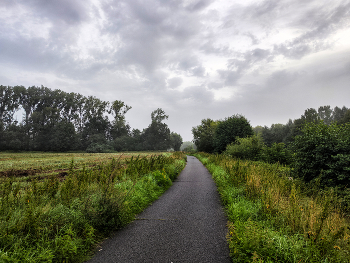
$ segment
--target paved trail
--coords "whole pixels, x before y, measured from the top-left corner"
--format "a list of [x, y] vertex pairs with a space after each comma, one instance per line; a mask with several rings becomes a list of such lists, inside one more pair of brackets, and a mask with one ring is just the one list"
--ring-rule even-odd
[[107, 240], [102, 245], [102, 250], [98, 251], [88, 263], [110, 263], [138, 262], [167, 263], [203, 262], [222, 263], [230, 262], [229, 251], [225, 236], [227, 232], [226, 225], [227, 221], [223, 212], [215, 184], [206, 168], [194, 157], [188, 157], [187, 165], [169, 190], [138, 216], [136, 220]]

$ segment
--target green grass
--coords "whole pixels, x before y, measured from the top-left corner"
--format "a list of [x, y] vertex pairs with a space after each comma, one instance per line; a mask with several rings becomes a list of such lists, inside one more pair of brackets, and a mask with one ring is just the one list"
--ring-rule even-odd
[[[39, 180], [34, 179], [25, 183], [16, 177], [6, 177], [0, 185], [0, 262], [81, 262], [88, 258], [95, 245], [113, 231], [126, 225], [134, 219], [135, 215], [139, 213], [164, 192], [185, 166], [185, 156], [178, 153], [172, 154], [161, 154], [149, 156], [131, 156], [131, 158], [105, 159], [99, 158], [100, 162], [92, 167], [83, 166], [78, 169], [76, 163], [71, 160], [69, 166], [65, 165], [68, 175], [63, 178], [53, 175]], [[49, 154], [45, 156], [51, 160], [52, 155]], [[32, 156], [29, 162], [38, 157]], [[48, 161], [48, 166], [53, 162]], [[38, 154], [43, 158], [44, 154]], [[101, 156], [96, 154], [94, 158]], [[17, 159], [23, 159], [22, 155]]]
[[260, 162], [244, 161], [219, 155], [197, 154], [196, 156], [204, 163], [213, 176], [218, 188], [229, 221], [228, 226], [229, 233], [227, 237], [233, 262], [350, 262], [349, 221], [341, 215], [336, 197], [332, 192], [311, 190], [306, 192], [318, 193], [311, 196], [305, 192], [305, 185], [301, 182], [291, 178], [289, 169], [277, 164], [273, 165]]

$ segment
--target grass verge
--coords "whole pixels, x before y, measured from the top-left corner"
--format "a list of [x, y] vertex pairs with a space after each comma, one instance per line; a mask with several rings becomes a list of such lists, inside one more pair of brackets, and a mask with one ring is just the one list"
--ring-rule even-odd
[[229, 220], [228, 226], [229, 232], [227, 237], [233, 262], [350, 262], [349, 226], [348, 221], [341, 213], [335, 195], [330, 191], [318, 192], [313, 189], [314, 195], [310, 196], [303, 192], [304, 187], [302, 182], [294, 180], [290, 176], [288, 168], [276, 164], [272, 165], [260, 162], [244, 161], [219, 155], [197, 154], [196, 157], [208, 168], [216, 183]]

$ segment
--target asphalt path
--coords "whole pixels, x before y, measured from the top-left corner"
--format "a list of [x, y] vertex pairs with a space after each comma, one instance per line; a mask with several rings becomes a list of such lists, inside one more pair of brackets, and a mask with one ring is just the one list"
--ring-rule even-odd
[[229, 250], [226, 239], [227, 230], [226, 225], [227, 221], [222, 208], [216, 186], [210, 174], [196, 157], [188, 156], [185, 168], [171, 187], [159, 199], [137, 216], [136, 220], [124, 228], [118, 231], [110, 238], [103, 242], [95, 255], [88, 263], [144, 262], [161, 263], [205, 262], [222, 263], [231, 262], [229, 255]]

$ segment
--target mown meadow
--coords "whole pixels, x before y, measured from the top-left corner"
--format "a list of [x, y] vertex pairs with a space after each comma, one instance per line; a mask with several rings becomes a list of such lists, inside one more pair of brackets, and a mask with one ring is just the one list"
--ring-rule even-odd
[[350, 262], [350, 242], [349, 220], [343, 214], [336, 196], [332, 190], [322, 189], [316, 184], [312, 188], [299, 179], [292, 178], [290, 168], [279, 164], [269, 164], [265, 162], [238, 159], [225, 155], [199, 153], [194, 155], [210, 170], [217, 185], [229, 221], [227, 237], [233, 262]]
[[186, 163], [186, 156], [181, 153], [169, 153], [99, 154], [82, 154], [30, 153], [0, 153], [0, 262], [82, 262], [91, 256], [96, 244], [112, 232], [130, 223], [135, 217], [139, 213], [163, 193], [182, 170]]

